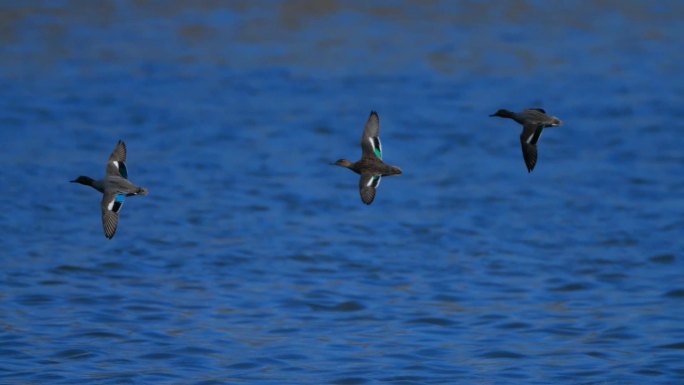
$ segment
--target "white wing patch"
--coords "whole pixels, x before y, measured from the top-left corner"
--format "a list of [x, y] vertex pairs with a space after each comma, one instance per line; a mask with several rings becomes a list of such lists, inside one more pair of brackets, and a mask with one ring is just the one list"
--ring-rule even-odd
[[378, 158], [382, 159], [382, 148], [380, 138], [376, 136], [377, 137], [369, 137], [369, 142], [370, 140], [371, 147]]
[[[535, 131], [527, 138], [526, 142], [527, 144], [531, 144], [532, 140], [533, 140], [535, 135], [537, 131]], [[543, 131], [540, 131], [537, 140], [540, 138]]]
[[381, 177], [380, 175], [377, 175], [370, 178], [366, 186], [368, 187], [372, 187], [376, 188], [378, 187], [380, 183]]
[[119, 194], [115, 195], [113, 200], [107, 205], [107, 210], [109, 211], [118, 212], [120, 209], [122, 205], [125, 200], [125, 195], [123, 194]]

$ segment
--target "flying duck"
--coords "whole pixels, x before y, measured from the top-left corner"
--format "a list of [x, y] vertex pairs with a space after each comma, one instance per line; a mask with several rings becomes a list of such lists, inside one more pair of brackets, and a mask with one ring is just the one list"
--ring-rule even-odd
[[364, 129], [361, 139], [362, 156], [360, 160], [354, 163], [344, 159], [337, 160], [334, 164], [351, 170], [360, 175], [359, 188], [361, 199], [365, 204], [370, 205], [374, 199], [382, 177], [402, 174], [401, 168], [385, 164], [382, 159], [382, 148], [379, 135], [380, 128], [379, 123], [379, 116], [375, 111], [371, 111], [370, 115]]
[[520, 136], [523, 156], [528, 172], [532, 172], [537, 162], [537, 143], [541, 134], [543, 129], [547, 127], [556, 127], [562, 125], [562, 121], [556, 117], [547, 115], [544, 109], [538, 108], [531, 108], [518, 113], [512, 112], [505, 109], [500, 109], [495, 113], [489, 116], [494, 117], [510, 118], [523, 126], [523, 130]]
[[103, 194], [101, 204], [103, 228], [105, 236], [110, 239], [114, 236], [116, 231], [119, 217], [119, 213], [126, 197], [134, 195], [147, 195], [149, 190], [132, 184], [128, 179], [127, 168], [125, 164], [126, 158], [126, 146], [124, 142], [119, 140], [114, 150], [107, 161], [105, 177], [103, 179], [95, 180], [86, 176], [81, 176], [69, 182], [78, 183], [92, 187]]

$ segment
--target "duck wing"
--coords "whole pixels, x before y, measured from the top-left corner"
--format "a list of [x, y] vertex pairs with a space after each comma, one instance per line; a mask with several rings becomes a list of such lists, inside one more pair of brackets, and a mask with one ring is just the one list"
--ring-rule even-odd
[[123, 141], [119, 140], [114, 150], [110, 156], [107, 162], [106, 171], [106, 176], [120, 176], [127, 179], [128, 175], [126, 165], [126, 156], [127, 152], [125, 143]]
[[382, 160], [382, 148], [379, 135], [380, 129], [378, 113], [372, 110], [366, 123], [361, 140], [362, 156], [368, 158], [372, 158], [376, 157]]
[[373, 201], [375, 197], [377, 189], [380, 183], [381, 179], [381, 175], [376, 175], [364, 173], [360, 178], [359, 187], [361, 199], [365, 204], [370, 205]]
[[537, 162], [537, 142], [541, 135], [544, 126], [540, 124], [526, 124], [520, 136], [523, 156], [528, 172], [532, 172]]
[[110, 239], [113, 237], [117, 229], [119, 214], [124, 202], [126, 195], [116, 192], [104, 193], [101, 204], [103, 228], [105, 236]]

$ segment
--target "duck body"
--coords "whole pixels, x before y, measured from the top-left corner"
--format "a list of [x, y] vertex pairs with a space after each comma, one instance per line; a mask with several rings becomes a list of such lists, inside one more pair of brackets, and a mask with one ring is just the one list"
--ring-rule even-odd
[[122, 207], [126, 197], [136, 195], [148, 195], [148, 190], [142, 187], [137, 186], [129, 181], [127, 170], [125, 163], [126, 159], [126, 147], [124, 142], [119, 140], [107, 163], [105, 178], [98, 180], [85, 176], [81, 176], [69, 182], [86, 185], [91, 187], [103, 194], [101, 205], [103, 228], [106, 237], [110, 239], [115, 235], [118, 224], [119, 211]]
[[126, 196], [139, 195], [147, 195], [147, 191], [143, 188], [136, 186], [127, 179], [122, 177], [112, 175], [99, 180], [95, 180], [86, 176], [80, 176], [76, 179], [69, 182], [83, 184], [89, 186], [102, 193], [106, 191], [114, 191], [118, 194], [125, 194]]
[[557, 127], [562, 125], [562, 121], [556, 117], [547, 115], [544, 109], [538, 108], [531, 108], [517, 113], [504, 109], [500, 109], [495, 113], [489, 116], [494, 117], [499, 117], [512, 119], [523, 126], [523, 130], [520, 135], [520, 139], [523, 156], [528, 172], [532, 172], [537, 162], [537, 143], [544, 128], [551, 127]]
[[352, 162], [346, 159], [340, 159], [333, 164], [350, 169], [361, 176], [359, 183], [359, 189], [362, 202], [368, 205], [372, 203], [375, 197], [376, 191], [380, 183], [381, 177], [386, 176], [399, 175], [403, 173], [400, 168], [386, 164], [382, 159], [382, 148], [379, 136], [379, 116], [375, 111], [371, 111], [363, 133], [361, 138], [362, 156], [360, 160], [356, 162]]
[[386, 176], [398, 175], [402, 174], [402, 170], [397, 167], [386, 164], [380, 160], [369, 158], [364, 158], [354, 163], [353, 163], [345, 159], [341, 159], [334, 163], [337, 165], [348, 168], [358, 174], [370, 173], [375, 175]]

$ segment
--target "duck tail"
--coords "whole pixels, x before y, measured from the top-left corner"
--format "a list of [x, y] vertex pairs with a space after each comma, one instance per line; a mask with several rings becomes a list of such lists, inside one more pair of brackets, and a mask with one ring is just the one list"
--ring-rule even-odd
[[139, 187], [136, 193], [136, 195], [141, 195], [145, 196], [149, 193], [147, 189], [142, 187]]

